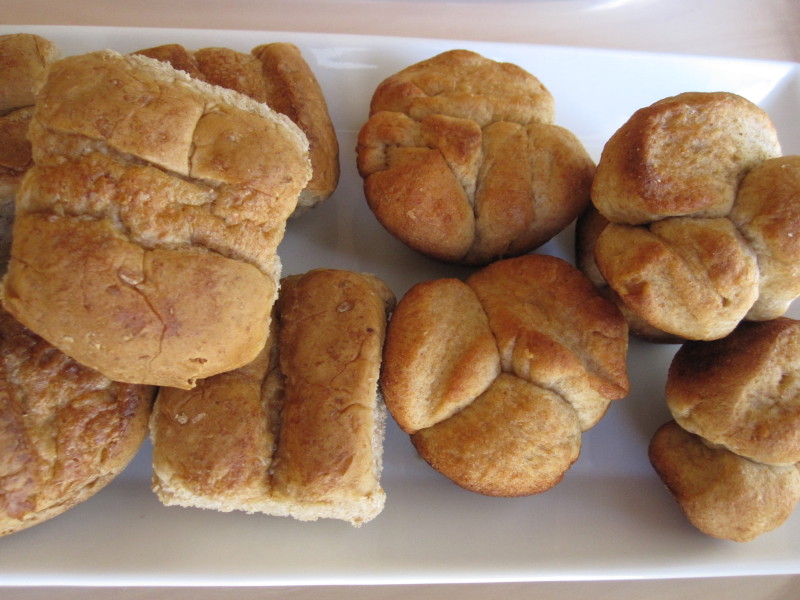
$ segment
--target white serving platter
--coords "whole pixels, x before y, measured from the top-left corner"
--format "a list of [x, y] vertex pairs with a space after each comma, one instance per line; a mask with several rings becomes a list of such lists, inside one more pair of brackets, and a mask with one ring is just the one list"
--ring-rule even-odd
[[[378, 584], [628, 579], [800, 573], [800, 509], [780, 528], [744, 545], [716, 540], [699, 533], [685, 519], [650, 467], [646, 454], [649, 437], [668, 417], [662, 396], [667, 369], [676, 347], [631, 341], [629, 366], [632, 388], [629, 397], [613, 404], [603, 421], [585, 434], [581, 457], [558, 486], [541, 495], [514, 499], [488, 498], [461, 489], [439, 475], [417, 457], [407, 437], [390, 421], [385, 446], [383, 482], [388, 498], [384, 512], [359, 529], [339, 521], [300, 522], [285, 518], [162, 507], [150, 490], [150, 448], [146, 445], [128, 469], [99, 494], [55, 519], [0, 540], [0, 586], [88, 585], [93, 586]], [[574, 131], [597, 161], [606, 140], [635, 110], [667, 96], [686, 91], [731, 91], [742, 95], [764, 107], [776, 122], [786, 154], [800, 153], [800, 68], [797, 64], [498, 43], [274, 32], [115, 28], [0, 26], [0, 34], [23, 31], [41, 34], [58, 44], [65, 55], [105, 48], [126, 52], [173, 41], [189, 48], [224, 46], [246, 52], [263, 42], [295, 42], [315, 72], [326, 94], [341, 146], [342, 179], [336, 194], [323, 205], [290, 223], [280, 251], [286, 275], [318, 267], [342, 268], [378, 274], [401, 297], [412, 284], [437, 277], [466, 275], [468, 271], [432, 262], [408, 249], [382, 230], [366, 206], [355, 164], [355, 136], [366, 117], [371, 93], [381, 80], [408, 65], [455, 47], [472, 49], [494, 59], [516, 63], [537, 76], [554, 93], [558, 123]], [[537, 251], [572, 259], [572, 228]], [[789, 314], [800, 318], [797, 303]]]

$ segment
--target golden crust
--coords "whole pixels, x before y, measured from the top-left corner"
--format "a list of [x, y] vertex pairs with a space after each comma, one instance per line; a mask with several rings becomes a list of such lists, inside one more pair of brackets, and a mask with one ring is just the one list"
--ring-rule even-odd
[[309, 155], [312, 167], [312, 176], [301, 194], [294, 212], [296, 216], [328, 198], [337, 187], [340, 173], [338, 142], [328, 110], [327, 103], [316, 77], [297, 47], [288, 43], [272, 43], [255, 47], [249, 55], [228, 48], [212, 47], [191, 51], [178, 44], [171, 44], [140, 50], [135, 53], [164, 61], [198, 79], [239, 92], [268, 105], [274, 110], [289, 117], [305, 134], [309, 141]]
[[536, 78], [513, 65], [498, 63], [466, 50], [453, 50], [411, 66], [386, 79], [375, 89], [369, 118], [358, 133], [357, 160], [369, 206], [386, 229], [415, 250], [442, 261], [481, 266], [499, 258], [523, 254], [546, 242], [572, 222], [587, 204], [595, 164], [572, 133], [553, 124], [553, 98]]
[[39, 96], [30, 132], [36, 166], [29, 171], [19, 193], [12, 258], [3, 285], [3, 303], [21, 322], [73, 357], [117, 380], [190, 388], [196, 379], [236, 368], [252, 360], [264, 345], [270, 309], [275, 297], [280, 266], [275, 250], [283, 235], [285, 222], [310, 175], [306, 138], [287, 118], [238, 93], [198, 82], [154, 59], [102, 51], [55, 62]]
[[[410, 434], [421, 455], [436, 469], [464, 488], [490, 495], [516, 495], [541, 492], [556, 484], [576, 458], [580, 445], [580, 433], [598, 423], [612, 400], [626, 396], [629, 386], [625, 364], [628, 338], [626, 322], [615, 306], [599, 294], [589, 280], [567, 262], [551, 256], [529, 255], [500, 261], [477, 272], [466, 280], [440, 279], [415, 285], [399, 302], [387, 331], [381, 387], [387, 407], [402, 429]], [[519, 419], [528, 435], [519, 435], [516, 426]]]
[[627, 307], [616, 292], [609, 286], [596, 264], [594, 252], [597, 239], [609, 223], [591, 203], [576, 221], [575, 234], [575, 255], [576, 265], [592, 282], [603, 296], [615, 303], [628, 324], [629, 332], [639, 338], [655, 343], [679, 343], [684, 340], [679, 336], [662, 331], [653, 326]]
[[147, 433], [147, 424], [155, 390], [149, 387], [116, 383], [71, 359], [16, 322], [8, 313], [0, 311], [0, 439], [0, 535], [8, 534], [40, 523], [61, 513], [92, 496], [124, 469], [137, 452]]
[[780, 526], [791, 514], [800, 500], [800, 474], [795, 466], [773, 466], [761, 464], [745, 459], [722, 448], [712, 448], [699, 437], [684, 430], [671, 420], [656, 431], [649, 446], [649, 458], [657, 473], [669, 490], [690, 522], [702, 532], [714, 537], [741, 542], [749, 541]]
[[683, 428], [733, 452], [762, 463], [777, 465], [791, 465], [800, 461], [800, 322], [782, 317], [771, 321], [743, 323], [727, 337], [721, 340], [685, 343], [677, 352], [670, 367], [666, 387], [666, 400], [674, 418]]
[[377, 278], [338, 270], [320, 269], [283, 279], [269, 344], [254, 362], [238, 370], [202, 380], [194, 390], [163, 389], [158, 397], [151, 426], [154, 448], [154, 489], [163, 503], [292, 516], [299, 519], [339, 518], [357, 525], [375, 517], [382, 509], [386, 495], [380, 485], [383, 417], [376, 393], [387, 315], [395, 300], [390, 290]]
[[381, 382], [387, 407], [403, 432], [412, 433], [445, 420], [466, 406], [487, 389], [500, 373], [500, 359], [486, 314], [477, 297], [469, 286], [457, 279], [440, 279], [418, 284], [409, 290], [398, 305], [392, 317], [391, 333], [386, 340]]

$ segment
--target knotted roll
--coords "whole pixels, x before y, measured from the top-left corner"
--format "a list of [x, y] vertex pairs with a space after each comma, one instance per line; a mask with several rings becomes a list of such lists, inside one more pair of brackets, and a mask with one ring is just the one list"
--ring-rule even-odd
[[465, 280], [441, 279], [417, 284], [400, 300], [389, 325], [380, 384], [387, 407], [401, 428], [408, 433], [419, 454], [442, 474], [468, 490], [492, 496], [518, 496], [543, 492], [558, 483], [580, 454], [582, 432], [594, 426], [605, 413], [611, 401], [626, 396], [629, 388], [626, 370], [627, 325], [615, 305], [601, 296], [582, 273], [562, 259], [541, 255], [528, 255], [493, 263]]
[[35, 166], [27, 172], [18, 194], [11, 260], [2, 287], [2, 303], [19, 321], [73, 358], [117, 381], [189, 388], [195, 380], [242, 366], [254, 359], [266, 341], [269, 316], [280, 278], [280, 260], [275, 251], [311, 173], [306, 136], [288, 118], [239, 93], [197, 81], [157, 60], [102, 51], [64, 59], [53, 64], [38, 97], [30, 131]]
[[800, 156], [782, 157], [775, 126], [762, 109], [734, 93], [690, 93], [667, 98], [636, 112], [610, 139], [603, 150], [592, 187], [593, 208], [582, 217], [578, 226], [578, 260], [588, 272], [596, 268], [594, 281], [606, 285], [631, 319], [632, 331], [654, 339], [716, 340], [730, 333], [743, 319], [764, 320], [780, 316], [800, 291], [800, 245], [794, 238], [800, 214]]
[[502, 258], [523, 254], [543, 244], [570, 224], [588, 203], [594, 164], [575, 135], [554, 123], [554, 98], [538, 79], [514, 64], [496, 62], [468, 50], [451, 50], [411, 66], [386, 79], [377, 88], [371, 101], [369, 118], [360, 131], [357, 150], [359, 171], [363, 179], [367, 202], [379, 221], [390, 233], [415, 250], [441, 261], [480, 265]]
[[707, 535], [739, 541], [750, 540], [781, 525], [800, 500], [800, 395], [800, 322], [783, 317], [771, 321], [742, 323], [727, 337], [719, 340], [686, 342], [677, 352], [670, 367], [666, 387], [666, 400], [674, 420], [660, 428], [652, 438], [649, 453], [652, 464], [692, 523]]

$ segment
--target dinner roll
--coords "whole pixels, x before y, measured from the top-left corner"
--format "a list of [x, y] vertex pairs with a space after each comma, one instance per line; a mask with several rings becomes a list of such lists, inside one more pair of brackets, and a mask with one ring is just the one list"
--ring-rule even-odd
[[743, 320], [766, 320], [782, 315], [800, 291], [800, 283], [795, 266], [800, 258], [800, 245], [792, 239], [800, 214], [800, 157], [783, 157], [775, 128], [767, 113], [738, 94], [686, 92], [639, 110], [610, 138], [603, 150], [592, 186], [592, 203], [605, 223], [595, 225], [588, 239], [589, 229], [578, 226], [576, 242], [582, 267], [593, 269], [593, 278], [602, 288], [607, 285], [630, 322], [631, 332], [662, 341], [719, 339], [730, 333]]
[[595, 165], [575, 135], [554, 123], [554, 99], [538, 79], [514, 64], [497, 62], [470, 51], [454, 49], [408, 67], [384, 80], [376, 89], [370, 104], [370, 117], [358, 133], [357, 162], [369, 206], [385, 229], [410, 247], [437, 260], [479, 266], [501, 258], [523, 254], [545, 243], [572, 222], [587, 204]]
[[692, 525], [709, 536], [739, 542], [746, 542], [778, 527], [791, 515], [800, 499], [800, 473], [796, 467], [767, 465], [746, 459], [723, 448], [711, 445], [700, 437], [686, 431], [673, 421], [669, 421], [657, 430], [649, 446], [650, 460], [658, 474]]
[[434, 468], [465, 489], [492, 496], [517, 496], [543, 492], [556, 484], [579, 456], [582, 432], [594, 426], [605, 413], [611, 401], [626, 396], [629, 386], [626, 370], [627, 325], [615, 305], [601, 296], [586, 277], [564, 260], [546, 255], [529, 255], [495, 262], [463, 280], [441, 279], [416, 284], [399, 302], [388, 328], [380, 386], [388, 409], [422, 456]]
[[800, 386], [798, 382], [800, 351], [800, 321], [782, 317], [771, 321], [742, 323], [729, 335], [720, 340], [686, 342], [677, 351], [669, 368], [666, 386], [666, 403], [674, 419], [657, 431], [651, 441], [649, 452], [651, 463], [692, 523], [708, 535], [738, 541], [748, 541], [782, 524], [800, 500]]

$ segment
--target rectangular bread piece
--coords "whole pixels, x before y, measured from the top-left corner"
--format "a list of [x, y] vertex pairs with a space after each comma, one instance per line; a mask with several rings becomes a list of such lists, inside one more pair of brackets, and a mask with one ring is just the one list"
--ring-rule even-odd
[[385, 411], [378, 397], [377, 384], [388, 312], [394, 305], [394, 294], [378, 278], [340, 270], [320, 269], [283, 279], [267, 347], [256, 360], [243, 368], [202, 380], [194, 390], [161, 389], [150, 424], [153, 444], [153, 489], [164, 504], [286, 516], [306, 521], [327, 518], [350, 521], [355, 527], [374, 518], [384, 508], [385, 496], [380, 480]]

